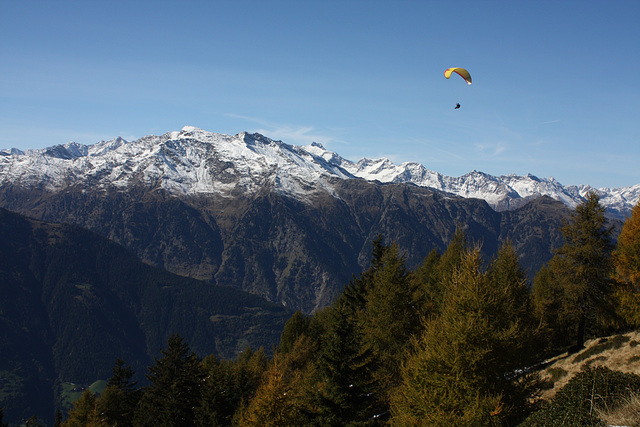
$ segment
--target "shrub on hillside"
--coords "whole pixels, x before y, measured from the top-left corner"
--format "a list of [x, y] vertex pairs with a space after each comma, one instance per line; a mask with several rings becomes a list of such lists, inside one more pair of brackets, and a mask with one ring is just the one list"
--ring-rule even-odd
[[544, 406], [526, 419], [520, 426], [525, 427], [579, 426], [605, 426], [604, 422], [598, 417], [599, 410], [614, 407], [617, 403], [622, 402], [631, 394], [640, 392], [640, 376], [611, 370], [604, 367], [595, 367], [586, 369], [575, 376], [556, 394], [549, 404]]

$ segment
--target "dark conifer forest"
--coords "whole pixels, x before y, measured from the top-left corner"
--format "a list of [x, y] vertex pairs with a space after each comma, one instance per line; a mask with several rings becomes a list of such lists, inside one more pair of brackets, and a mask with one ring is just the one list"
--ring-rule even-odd
[[626, 222], [615, 246], [597, 195], [592, 194], [573, 213], [562, 229], [565, 243], [529, 284], [514, 246], [506, 241], [492, 259], [485, 259], [479, 242], [470, 241], [459, 229], [444, 252], [432, 251], [416, 269], [407, 269], [406, 256], [395, 244], [385, 245], [381, 236], [373, 241], [370, 267], [353, 278], [331, 305], [310, 315], [294, 312], [281, 330], [279, 345], [272, 349], [248, 347], [234, 358], [195, 354], [186, 338], [177, 333], [169, 336], [161, 352], [145, 367], [143, 385], [134, 380], [136, 372], [124, 359], [115, 358], [110, 379], [102, 393], [84, 392], [68, 413], [58, 413], [57, 426], [188, 426], [367, 426], [388, 425], [411, 426], [504, 426], [603, 425], [593, 407], [611, 405], [624, 396], [640, 392], [640, 376], [594, 367], [575, 376], [550, 403], [538, 398], [545, 385], [536, 368], [540, 362], [558, 353], [580, 351], [586, 339], [632, 329], [640, 326], [640, 203]]

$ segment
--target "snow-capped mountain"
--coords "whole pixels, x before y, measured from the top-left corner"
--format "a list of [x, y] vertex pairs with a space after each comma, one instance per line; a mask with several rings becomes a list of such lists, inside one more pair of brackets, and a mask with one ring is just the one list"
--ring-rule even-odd
[[21, 151], [16, 149], [0, 150], [0, 185], [44, 186], [49, 190], [60, 190], [70, 186], [84, 185], [125, 188], [132, 185], [144, 184], [163, 188], [170, 192], [184, 195], [208, 193], [216, 193], [222, 195], [257, 191], [266, 186], [292, 197], [303, 200], [320, 191], [332, 193], [335, 180], [360, 178], [388, 183], [409, 183], [455, 194], [459, 196], [486, 200], [495, 210], [502, 211], [517, 208], [534, 198], [546, 195], [573, 207], [582, 202], [584, 196], [591, 191], [598, 192], [609, 216], [621, 218], [627, 216], [640, 197], [640, 184], [623, 188], [596, 188], [586, 185], [565, 187], [553, 178], [543, 179], [530, 175], [525, 176], [509, 175], [496, 177], [476, 171], [457, 177], [450, 177], [427, 169], [422, 165], [412, 162], [397, 165], [386, 159], [364, 159], [354, 162], [346, 159], [316, 143], [306, 146], [294, 146], [256, 134], [242, 133], [232, 136], [209, 132], [187, 125], [179, 132], [169, 132], [160, 136], [148, 136], [129, 142], [119, 138], [87, 146], [72, 142], [43, 149]]
[[462, 197], [483, 199], [497, 211], [511, 210], [522, 206], [532, 199], [545, 195], [562, 202], [572, 208], [583, 202], [586, 195], [591, 192], [596, 192], [601, 196], [600, 202], [606, 209], [609, 216], [623, 219], [630, 214], [631, 210], [640, 198], [640, 184], [621, 188], [595, 188], [589, 185], [565, 186], [553, 178], [539, 178], [533, 175], [519, 176], [514, 174], [499, 176], [494, 176], [475, 170], [459, 177], [450, 177], [427, 169], [419, 163], [407, 162], [397, 166], [389, 160], [384, 158], [375, 160], [363, 159], [355, 163], [344, 161], [340, 165], [355, 176], [370, 180], [377, 180], [381, 182], [408, 183], [452, 193]]
[[[518, 251], [523, 268], [533, 273], [548, 261], [561, 242], [560, 224], [571, 212], [561, 203], [536, 194], [549, 194], [568, 203], [576, 203], [581, 193], [572, 193], [557, 182], [517, 176], [495, 177], [476, 172], [457, 178], [446, 177], [414, 163], [396, 165], [386, 159], [351, 162], [317, 144], [294, 146], [256, 134], [222, 135], [187, 126], [180, 131], [128, 141], [119, 138], [90, 145], [73, 143], [35, 150], [0, 150], [0, 207], [39, 220], [77, 225], [122, 245], [146, 263], [188, 277], [242, 289], [283, 305], [310, 313], [331, 303], [351, 277], [369, 266], [373, 240], [380, 235], [406, 252], [409, 268], [420, 265], [433, 248], [443, 253], [457, 229], [462, 226], [471, 241], [481, 242], [488, 260], [504, 240], [510, 240]], [[607, 197], [627, 201], [633, 189], [607, 193]], [[615, 208], [623, 211], [630, 204], [619, 203]], [[510, 209], [531, 199], [521, 209]]]
[[71, 143], [43, 149], [22, 152], [14, 149], [0, 151], [0, 183], [11, 183], [25, 186], [44, 185], [49, 191], [79, 184], [125, 187], [139, 183], [162, 187], [172, 193], [187, 194], [216, 193], [223, 194], [238, 190], [252, 192], [267, 184], [287, 194], [301, 196], [311, 187], [331, 190], [330, 179], [353, 177], [340, 168], [329, 164], [301, 148], [275, 141], [258, 134], [239, 133], [235, 137], [208, 132], [192, 127], [184, 127], [181, 132], [170, 132], [160, 136], [147, 136], [132, 142], [128, 142], [120, 138], [87, 146]]

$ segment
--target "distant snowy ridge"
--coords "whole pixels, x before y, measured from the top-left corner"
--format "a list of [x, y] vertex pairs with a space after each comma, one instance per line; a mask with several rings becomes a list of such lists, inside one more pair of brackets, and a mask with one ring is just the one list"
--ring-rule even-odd
[[187, 125], [179, 132], [169, 132], [160, 136], [147, 136], [132, 142], [119, 138], [90, 145], [71, 143], [47, 148], [22, 151], [16, 149], [0, 150], [0, 185], [43, 186], [51, 191], [58, 191], [71, 186], [91, 185], [105, 188], [111, 186], [122, 188], [140, 183], [163, 188], [172, 193], [185, 195], [213, 193], [232, 196], [236, 192], [255, 192], [267, 186], [287, 195], [303, 200], [320, 191], [332, 193], [335, 180], [360, 178], [388, 183], [410, 183], [462, 196], [483, 199], [498, 211], [518, 208], [533, 198], [547, 195], [572, 207], [582, 202], [589, 191], [597, 191], [610, 216], [621, 218], [627, 216], [640, 197], [640, 184], [623, 188], [594, 188], [587, 185], [565, 187], [553, 178], [541, 179], [531, 175], [524, 176], [510, 175], [497, 177], [476, 171], [457, 177], [449, 177], [429, 170], [417, 163], [411, 162], [396, 165], [387, 159], [363, 159], [357, 162], [350, 161], [316, 143], [306, 146], [296, 146], [273, 140], [259, 134], [242, 133], [232, 136], [209, 132]]
[[254, 192], [268, 185], [288, 195], [304, 198], [307, 193], [323, 190], [332, 192], [331, 180], [341, 178], [354, 178], [338, 167], [329, 164], [301, 148], [275, 141], [258, 134], [242, 133], [232, 136], [208, 132], [187, 125], [179, 132], [170, 132], [160, 136], [147, 136], [130, 143], [121, 138], [88, 146], [72, 143], [36, 150], [19, 151], [14, 149], [0, 151], [0, 185], [10, 184], [27, 186], [42, 185], [53, 192], [74, 185], [113, 186], [122, 188], [140, 183], [163, 188], [174, 194], [191, 194], [214, 193], [226, 195], [235, 191]]
[[483, 199], [497, 211], [515, 209], [526, 204], [529, 200], [542, 196], [547, 196], [560, 201], [572, 208], [583, 202], [586, 195], [590, 192], [596, 192], [601, 196], [600, 202], [607, 210], [609, 217], [623, 218], [629, 215], [633, 207], [640, 198], [640, 183], [632, 186], [619, 188], [595, 188], [588, 185], [564, 186], [552, 177], [542, 179], [530, 174], [523, 176], [512, 174], [497, 177], [475, 170], [459, 177], [450, 177], [427, 169], [419, 163], [407, 162], [397, 165], [385, 158], [377, 159], [362, 159], [355, 163], [342, 158], [336, 154], [325, 150], [320, 144], [303, 147], [331, 163], [338, 165], [356, 177], [388, 183], [409, 183], [455, 194], [462, 197]]

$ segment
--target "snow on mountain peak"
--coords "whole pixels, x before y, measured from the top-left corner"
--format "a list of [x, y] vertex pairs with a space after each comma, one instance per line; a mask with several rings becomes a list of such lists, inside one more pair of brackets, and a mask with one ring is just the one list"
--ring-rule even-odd
[[205, 132], [201, 129], [193, 126], [184, 126], [181, 131], [181, 133], [198, 132]]
[[160, 136], [151, 135], [129, 142], [121, 138], [86, 146], [73, 142], [37, 150], [0, 150], [0, 184], [13, 183], [20, 185], [43, 185], [54, 191], [71, 186], [86, 185], [125, 188], [132, 185], [160, 186], [170, 192], [181, 194], [215, 193], [225, 195], [239, 191], [252, 193], [266, 186], [304, 201], [318, 191], [333, 193], [334, 180], [359, 178], [386, 183], [410, 183], [462, 196], [484, 199], [496, 210], [515, 209], [533, 198], [547, 195], [572, 207], [582, 202], [589, 191], [597, 191], [609, 215], [622, 218], [628, 215], [640, 197], [640, 185], [616, 189], [595, 189], [587, 185], [563, 187], [555, 178], [542, 179], [530, 174], [523, 176], [512, 174], [497, 177], [475, 170], [459, 177], [449, 177], [427, 169], [421, 164], [410, 162], [397, 165], [387, 158], [373, 159], [364, 158], [356, 162], [345, 159], [315, 142], [306, 146], [295, 146], [271, 139], [260, 134], [243, 132], [233, 136], [209, 132], [193, 126], [184, 126], [179, 132], [173, 131]]

